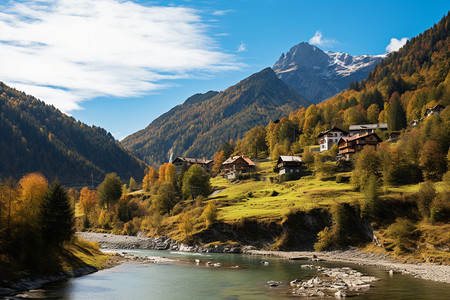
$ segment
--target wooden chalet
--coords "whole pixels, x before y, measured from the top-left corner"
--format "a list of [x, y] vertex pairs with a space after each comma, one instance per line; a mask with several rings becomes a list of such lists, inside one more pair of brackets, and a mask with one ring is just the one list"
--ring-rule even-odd
[[298, 156], [280, 156], [277, 163], [277, 169], [279, 170], [279, 174], [294, 173], [300, 173], [303, 166], [303, 164], [302, 159]]
[[178, 157], [171, 163], [175, 165], [178, 173], [180, 172], [183, 165], [184, 164], [186, 164], [188, 168], [193, 165], [196, 164], [200, 165], [202, 167], [209, 173], [211, 172], [213, 163], [213, 160], [200, 159], [196, 158], [188, 158]]
[[359, 135], [363, 135], [376, 132], [374, 131], [376, 130], [380, 130], [384, 131], [388, 130], [388, 125], [386, 124], [363, 124], [361, 125], [351, 125], [349, 128], [349, 136]]
[[437, 106], [431, 107], [426, 108], [425, 115], [425, 117], [428, 117], [435, 114], [439, 115], [445, 108], [445, 106], [439, 104], [435, 105]]
[[256, 166], [254, 162], [248, 158], [243, 156], [235, 156], [229, 158], [224, 162], [222, 164], [222, 169], [226, 172], [235, 171], [243, 173], [252, 171], [254, 170]]
[[361, 135], [356, 135], [349, 137], [342, 137], [338, 144], [339, 150], [338, 159], [349, 161], [354, 154], [360, 151], [367, 146], [373, 147], [376, 149], [378, 148], [378, 144], [382, 141], [376, 133], [371, 133], [367, 134]]
[[320, 146], [320, 151], [326, 151], [330, 149], [335, 144], [337, 144], [341, 137], [346, 136], [347, 132], [336, 127], [334, 127], [330, 129], [321, 133], [317, 136]]

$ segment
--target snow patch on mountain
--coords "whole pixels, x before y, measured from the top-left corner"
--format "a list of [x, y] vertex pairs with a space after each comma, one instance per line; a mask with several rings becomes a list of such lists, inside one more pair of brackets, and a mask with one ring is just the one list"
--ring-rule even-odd
[[283, 53], [272, 68], [280, 79], [313, 103], [317, 103], [334, 95], [347, 88], [352, 81], [359, 81], [364, 80], [369, 72], [374, 68], [376, 64], [386, 58], [389, 54], [373, 55], [365, 55], [353, 56], [347, 53], [339, 52], [323, 51], [319, 48], [306, 42], [294, 46], [285, 54]]

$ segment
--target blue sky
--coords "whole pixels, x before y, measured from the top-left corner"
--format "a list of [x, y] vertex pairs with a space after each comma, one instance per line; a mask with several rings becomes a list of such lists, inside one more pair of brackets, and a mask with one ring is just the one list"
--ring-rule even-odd
[[85, 123], [103, 127], [119, 139], [147, 126], [152, 120], [195, 93], [203, 93], [209, 90], [223, 90], [265, 67], [272, 66], [281, 54], [294, 45], [314, 37], [318, 47], [325, 50], [346, 52], [355, 55], [384, 53], [392, 38], [399, 40], [416, 36], [436, 23], [449, 11], [449, 1], [302, 1], [298, 0], [178, 1], [64, 0], [38, 0], [24, 1], [8, 0], [0, 2], [0, 80], [59, 108]]

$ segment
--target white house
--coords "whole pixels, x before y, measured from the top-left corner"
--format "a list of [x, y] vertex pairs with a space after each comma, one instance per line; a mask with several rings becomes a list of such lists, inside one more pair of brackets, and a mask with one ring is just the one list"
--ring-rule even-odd
[[425, 116], [428, 117], [435, 114], [439, 115], [445, 108], [445, 106], [438, 104], [436, 106], [432, 107], [427, 107], [425, 112]]
[[319, 142], [320, 146], [320, 151], [326, 151], [330, 149], [333, 145], [338, 143], [341, 137], [343, 137], [347, 135], [345, 131], [335, 127], [332, 128], [319, 134], [318, 137]]

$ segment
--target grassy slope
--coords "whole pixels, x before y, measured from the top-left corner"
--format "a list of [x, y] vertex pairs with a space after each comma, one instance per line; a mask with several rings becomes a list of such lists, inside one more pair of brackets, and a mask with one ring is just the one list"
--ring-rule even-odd
[[[212, 179], [211, 182], [215, 189], [225, 189], [210, 199], [214, 200], [220, 208], [219, 220], [226, 222], [234, 222], [244, 217], [255, 218], [259, 220], [281, 220], [285, 214], [291, 210], [308, 210], [318, 207], [327, 207], [336, 202], [346, 203], [357, 201], [362, 198], [362, 193], [352, 191], [352, 186], [348, 183], [337, 183], [334, 181], [322, 181], [312, 176], [306, 176], [298, 180], [281, 183], [271, 183], [267, 178], [276, 176], [272, 169], [275, 164], [275, 160], [258, 164], [259, 172], [261, 175], [261, 181], [247, 180], [233, 183], [219, 176]], [[393, 196], [397, 194], [414, 192], [418, 190], [419, 184], [390, 188], [385, 191], [385, 195]], [[275, 196], [271, 196], [273, 191], [280, 193]], [[350, 176], [350, 173], [337, 173], [343, 175]]]

